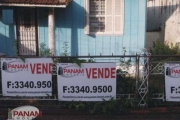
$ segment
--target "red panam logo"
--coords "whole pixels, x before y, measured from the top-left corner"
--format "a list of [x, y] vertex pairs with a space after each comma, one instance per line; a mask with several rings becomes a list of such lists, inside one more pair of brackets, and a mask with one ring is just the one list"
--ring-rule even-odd
[[71, 66], [67, 66], [63, 68], [61, 67], [59, 67], [58, 72], [58, 74], [62, 76], [63, 77], [69, 77], [78, 76], [82, 76], [86, 75], [88, 79], [92, 79], [107, 78], [116, 78], [116, 69], [114, 68], [80, 68], [77, 66], [73, 65]]
[[3, 62], [3, 63], [2, 67], [4, 71], [12, 73], [22, 71], [29, 71], [33, 74], [51, 74], [52, 72], [52, 63], [29, 63], [27, 64], [20, 61], [14, 61], [12, 62], [8, 62], [10, 63]]
[[180, 69], [172, 69], [171, 72], [173, 74], [180, 74]]
[[84, 69], [70, 69], [64, 68], [63, 71], [63, 73], [67, 74], [71, 73], [80, 74], [84, 73]]
[[180, 76], [180, 66], [175, 66], [177, 67], [170, 67], [172, 68], [168, 67], [166, 69], [166, 75], [170, 77], [177, 78], [179, 78]]
[[8, 120], [31, 120], [39, 116], [42, 116], [42, 112], [40, 111], [39, 110], [39, 109], [33, 106], [20, 106], [22, 107], [17, 107], [17, 108], [10, 110], [9, 108], [8, 115]]
[[28, 69], [28, 64], [12, 64], [10, 63], [6, 66], [8, 66], [8, 69]]

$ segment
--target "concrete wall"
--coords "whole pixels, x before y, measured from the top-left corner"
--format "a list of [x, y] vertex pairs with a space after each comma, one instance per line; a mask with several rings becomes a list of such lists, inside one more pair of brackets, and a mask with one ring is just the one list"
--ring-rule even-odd
[[153, 42], [155, 42], [159, 40], [160, 38], [160, 32], [147, 32], [146, 35], [146, 42], [147, 40], [146, 44], [146, 48], [149, 49], [151, 49], [149, 48], [153, 46]]
[[161, 41], [165, 41], [169, 43], [173, 43], [180, 42], [180, 0], [148, 0], [147, 5], [147, 31], [152, 31], [160, 27], [161, 27], [160, 38]]

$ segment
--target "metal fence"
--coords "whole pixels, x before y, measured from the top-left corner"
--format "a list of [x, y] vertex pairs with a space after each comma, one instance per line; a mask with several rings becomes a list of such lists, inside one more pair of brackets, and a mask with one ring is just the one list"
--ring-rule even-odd
[[160, 55], [156, 56], [150, 56], [149, 67], [149, 81], [150, 85], [149, 90], [149, 94], [151, 94], [151, 98], [152, 96], [154, 100], [155, 99], [165, 101], [165, 85], [164, 66], [165, 63], [180, 63], [180, 56], [178, 55], [173, 55], [169, 56], [165, 55]]
[[[47, 105], [58, 105], [62, 103], [58, 101], [57, 96], [57, 72], [56, 63], [60, 61], [64, 61], [68, 62], [68, 59], [72, 59], [97, 62], [114, 62], [116, 63], [117, 73], [117, 94], [116, 96], [117, 100], [121, 100], [122, 97], [128, 99], [135, 99], [138, 101], [137, 104], [138, 107], [148, 107], [148, 103], [149, 103], [147, 99], [158, 100], [164, 101], [165, 99], [164, 86], [164, 63], [169, 62], [176, 62], [180, 60], [180, 56], [152, 56], [148, 53], [145, 51], [142, 52], [132, 56], [124, 55], [110, 55], [104, 56], [106, 55], [93, 56], [87, 55], [89, 56], [54, 56], [52, 57], [53, 61], [52, 70], [52, 96], [42, 97], [10, 97], [2, 96], [2, 82], [0, 82], [0, 106], [5, 106], [30, 103], [44, 106]], [[127, 83], [128, 79], [132, 83]], [[123, 83], [127, 82], [126, 84]], [[133, 87], [134, 89], [131, 88]]]

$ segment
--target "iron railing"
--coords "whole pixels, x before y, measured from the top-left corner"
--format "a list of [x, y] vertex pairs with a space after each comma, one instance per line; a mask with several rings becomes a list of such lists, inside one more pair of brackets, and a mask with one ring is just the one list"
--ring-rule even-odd
[[[57, 61], [63, 59], [70, 59], [75, 58], [79, 60], [83, 59], [88, 61], [90, 59], [94, 61], [95, 62], [115, 62], [117, 66], [116, 65], [117, 71], [117, 79], [118, 83], [119, 81], [123, 83], [124, 78], [131, 78], [133, 82], [135, 90], [134, 91], [130, 88], [127, 87], [133, 87], [131, 86], [120, 86], [124, 89], [117, 93], [116, 97], [118, 101], [122, 98], [130, 99], [134, 99], [138, 100], [137, 106], [140, 107], [148, 107], [148, 103], [147, 99], [158, 100], [164, 101], [165, 99], [164, 84], [164, 63], [171, 62], [179, 62], [180, 60], [180, 56], [152, 56], [148, 53], [146, 51], [142, 51], [144, 52], [134, 55], [109, 55], [89, 56], [91, 55], [85, 56], [56, 56], [50, 57], [54, 60], [52, 61]], [[7, 101], [21, 101], [20, 104], [23, 100], [26, 101], [39, 101], [39, 103], [43, 103], [43, 101], [53, 101], [51, 102], [44, 102], [47, 106], [49, 103], [54, 104], [60, 103], [57, 98], [57, 73], [56, 62], [53, 62], [52, 73], [52, 77], [53, 87], [52, 96], [42, 97], [10, 97], [2, 96], [2, 86], [1, 82], [0, 83], [0, 106], [2, 105], [6, 105], [11, 104]], [[0, 81], [1, 81], [1, 74], [0, 75]], [[117, 86], [117, 91], [118, 91], [118, 87]], [[0, 69], [1, 71], [1, 66]], [[4, 104], [7, 103], [9, 104]]]

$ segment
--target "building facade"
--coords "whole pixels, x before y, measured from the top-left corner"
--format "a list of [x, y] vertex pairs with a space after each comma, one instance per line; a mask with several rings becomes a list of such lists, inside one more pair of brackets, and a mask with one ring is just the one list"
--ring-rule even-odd
[[[147, 0], [72, 0], [74, 1], [66, 0], [45, 0], [43, 3], [42, 0], [37, 0], [35, 3], [34, 0], [30, 0], [26, 3], [21, 1], [15, 0], [1, 1], [0, 2], [1, 7], [0, 34], [0, 51], [8, 56], [15, 56], [16, 54], [23, 55], [30, 55], [35, 56], [39, 54], [40, 43], [44, 43], [49, 48], [54, 55], [59, 56], [64, 50], [64, 42], [66, 42], [68, 46], [67, 48], [69, 55], [113, 55], [123, 55], [123, 48], [127, 51], [126, 54], [129, 55], [133, 55], [140, 51], [141, 49], [145, 48], [146, 40], [146, 10]], [[14, 46], [18, 48], [18, 50], [14, 50]]]

